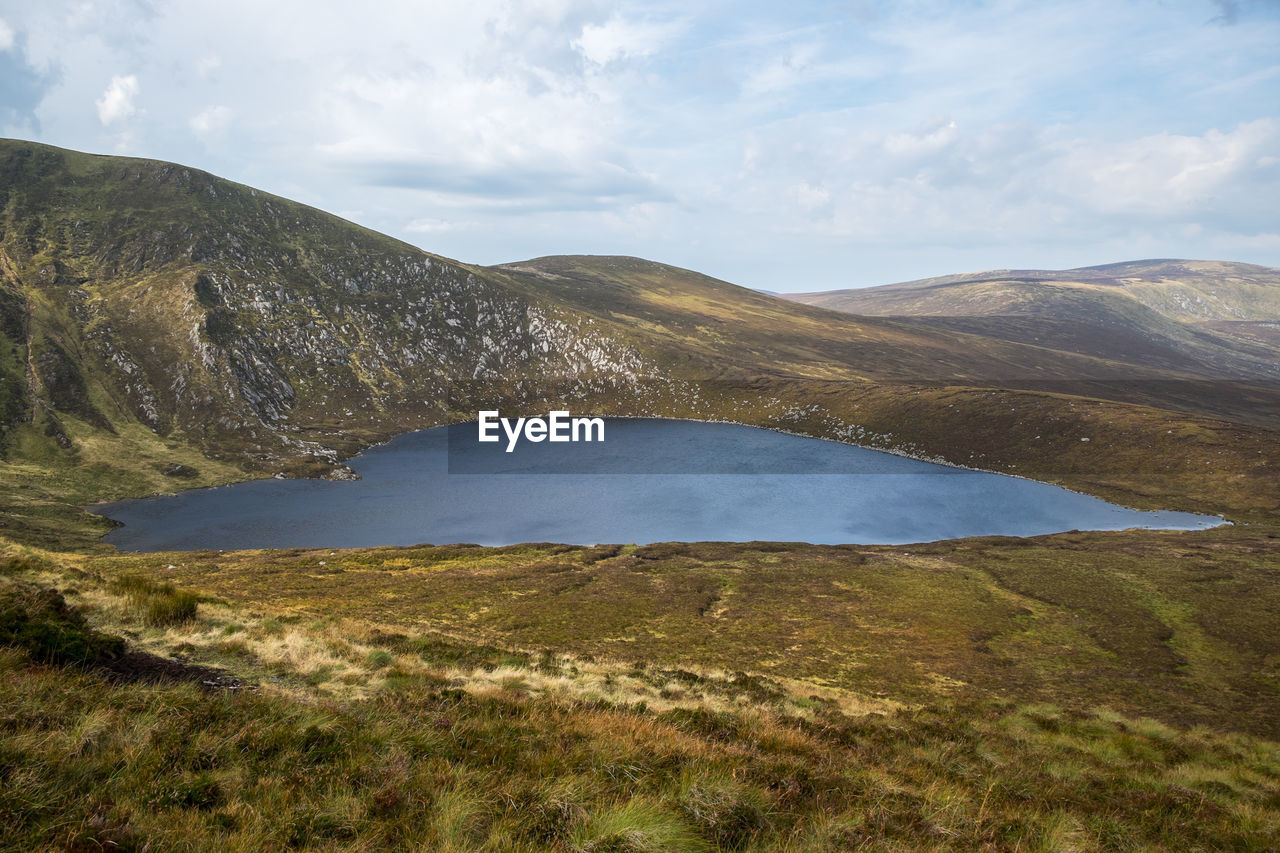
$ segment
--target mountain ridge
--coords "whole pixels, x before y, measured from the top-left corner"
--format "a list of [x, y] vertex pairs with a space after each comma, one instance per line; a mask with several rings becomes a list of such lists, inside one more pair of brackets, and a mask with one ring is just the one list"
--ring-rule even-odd
[[[1115, 289], [1175, 319], [1230, 319], [1257, 322], [1280, 321], [1280, 268], [1235, 262], [1180, 259], [1153, 259], [1121, 262], [1062, 270], [994, 270], [946, 275], [863, 288], [781, 294], [784, 298], [849, 312], [875, 315], [898, 314], [909, 316], [955, 316], [967, 309], [962, 297], [967, 288], [985, 285], [1039, 284], [1072, 287], [1100, 286]], [[1220, 291], [1226, 289], [1261, 288], [1267, 299], [1244, 302], [1242, 292], [1230, 293], [1231, 300], [1217, 304], [1203, 300], [1198, 313], [1176, 299], [1187, 294], [1221, 296], [1208, 288]], [[1155, 298], [1157, 290], [1175, 291], [1175, 298], [1162, 300]]]
[[1065, 352], [1196, 373], [1228, 382], [1258, 380], [1271, 385], [1280, 375], [1280, 269], [1231, 262], [1158, 259], [1117, 263], [1067, 270], [1000, 270], [952, 275], [863, 289], [784, 295], [787, 299], [862, 316], [909, 318], [941, 328], [1045, 346]]

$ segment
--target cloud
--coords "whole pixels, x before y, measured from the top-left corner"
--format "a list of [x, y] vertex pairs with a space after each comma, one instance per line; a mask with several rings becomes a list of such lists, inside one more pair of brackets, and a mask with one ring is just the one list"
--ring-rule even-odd
[[925, 157], [937, 154], [956, 142], [960, 135], [955, 120], [945, 119], [935, 123], [934, 127], [916, 133], [912, 132], [892, 134], [883, 140], [883, 146], [886, 152], [892, 155], [907, 157]]
[[454, 231], [463, 226], [453, 221], [439, 218], [419, 218], [410, 221], [404, 227], [404, 231], [420, 234], [436, 234]]
[[1115, 142], [1075, 140], [1056, 147], [1056, 156], [1047, 169], [1046, 187], [1059, 196], [1073, 200], [1099, 214], [1165, 219], [1230, 215], [1242, 205], [1252, 207], [1250, 200], [1262, 185], [1280, 183], [1274, 153], [1280, 151], [1280, 122], [1274, 119], [1258, 119], [1226, 132], [1212, 129], [1198, 136], [1165, 133]]
[[134, 100], [139, 93], [139, 84], [135, 75], [114, 76], [101, 96], [96, 102], [98, 116], [102, 125], [107, 126], [132, 116], [137, 112]]
[[549, 163], [540, 171], [529, 168], [495, 168], [471, 171], [459, 170], [439, 161], [407, 161], [358, 162], [347, 164], [348, 171], [374, 187], [420, 191], [429, 194], [433, 205], [466, 208], [493, 214], [523, 214], [553, 211], [601, 211], [644, 202], [673, 202], [674, 198], [646, 177], [606, 163], [557, 164]]
[[1280, 4], [1275, 0], [1213, 0], [1213, 5], [1220, 11], [1217, 15], [1210, 19], [1210, 23], [1215, 23], [1225, 26], [1231, 26], [1239, 23], [1242, 11], [1251, 13], [1255, 11], [1272, 12], [1280, 11]]
[[228, 125], [232, 114], [229, 108], [219, 105], [214, 105], [206, 108], [191, 118], [188, 123], [189, 127], [197, 137], [206, 138], [222, 133]]
[[818, 75], [814, 73], [814, 67], [820, 51], [819, 45], [815, 43], [805, 43], [789, 49], [757, 69], [749, 71], [742, 85], [743, 92], [750, 96], [782, 91], [803, 83], [813, 82]]
[[0, 18], [0, 136], [19, 137], [35, 136], [39, 133], [40, 123], [35, 115], [35, 111], [47, 90], [56, 82], [54, 75], [40, 71], [30, 65], [25, 52], [19, 44], [13, 28], [4, 20]]
[[650, 56], [679, 34], [683, 26], [677, 22], [658, 23], [643, 21], [629, 21], [616, 14], [603, 24], [589, 23], [583, 26], [581, 34], [570, 43], [590, 62], [598, 66], [603, 66], [623, 60]]
[[195, 62], [194, 69], [198, 78], [207, 78], [220, 68], [222, 64], [221, 57], [213, 53], [209, 53], [204, 55]]
[[[1023, 124], [969, 127], [950, 119], [894, 133], [837, 130], [812, 120], [798, 119], [752, 137], [750, 159], [731, 180], [723, 171], [706, 177], [725, 188], [715, 206], [740, 210], [769, 232], [867, 247], [889, 245], [963, 248], [1053, 242], [1102, 244], [1120, 234], [1169, 235], [1169, 239], [1208, 242], [1225, 234], [1270, 233], [1280, 227], [1280, 220], [1270, 200], [1280, 194], [1280, 120], [1261, 118], [1224, 131], [1211, 129], [1199, 134], [1152, 134], [1116, 139], [1067, 134], [1063, 127], [1045, 129]], [[1167, 248], [1163, 254], [1183, 255], [1187, 252]]]
[[394, 73], [345, 75], [323, 96], [322, 111], [328, 117], [327, 140], [319, 142], [315, 149], [329, 167], [372, 186], [437, 192], [467, 198], [489, 210], [597, 209], [635, 200], [652, 200], [665, 194], [632, 161], [618, 134], [625, 125], [615, 98], [600, 84], [593, 87], [577, 77], [556, 75], [531, 66], [512, 66], [478, 75], [454, 64], [406, 67]]

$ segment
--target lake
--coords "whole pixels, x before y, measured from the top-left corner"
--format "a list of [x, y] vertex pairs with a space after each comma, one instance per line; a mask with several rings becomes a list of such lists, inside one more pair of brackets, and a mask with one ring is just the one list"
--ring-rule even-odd
[[474, 422], [403, 435], [348, 460], [361, 481], [265, 480], [100, 505], [93, 510], [123, 523], [105, 541], [129, 551], [475, 543], [492, 546], [538, 541], [582, 544], [675, 541], [801, 541], [819, 544], [898, 544], [983, 535], [1027, 536], [1070, 530], [1102, 530], [1130, 528], [1199, 529], [1223, 523], [1219, 518], [1180, 512], [1140, 512], [1035, 481], [943, 466], [843, 444], [738, 425], [671, 420], [609, 418], [603, 443], [521, 443], [509, 454], [505, 443], [480, 444]]

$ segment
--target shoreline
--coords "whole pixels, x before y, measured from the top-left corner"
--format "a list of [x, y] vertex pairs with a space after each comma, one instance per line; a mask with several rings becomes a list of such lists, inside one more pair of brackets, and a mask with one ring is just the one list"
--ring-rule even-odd
[[[643, 415], [633, 416], [602, 416], [607, 421], [679, 421], [702, 424], [720, 424], [751, 429], [758, 429], [799, 438], [818, 440], [874, 453], [879, 453], [954, 470], [998, 477], [1008, 477], [1061, 490], [1070, 494], [1103, 502], [1118, 510], [1150, 515], [1165, 513], [1178, 513], [1191, 516], [1201, 523], [1194, 526], [1156, 526], [1141, 524], [1118, 528], [1069, 528], [1102, 532], [1133, 530], [1188, 532], [1209, 530], [1225, 526], [1234, 526], [1234, 522], [1220, 515], [1187, 512], [1181, 510], [1141, 509], [1116, 502], [1078, 490], [1019, 474], [1011, 474], [968, 466], [901, 451], [888, 450], [772, 426], [762, 426], [724, 418], [708, 419]], [[106, 539], [123, 525], [109, 515], [113, 507], [156, 498], [229, 487], [246, 483], [277, 479], [288, 479], [322, 481], [335, 479], [321, 476], [292, 478], [267, 475], [219, 485], [198, 487], [174, 492], [155, 493], [141, 497], [130, 497], [80, 506], [82, 510], [109, 520], [117, 526], [102, 535], [98, 541], [115, 546]], [[355, 459], [370, 451], [385, 447], [402, 438], [439, 429], [478, 422], [474, 420], [458, 420], [448, 423], [400, 433], [376, 444], [372, 444], [345, 458], [343, 462]], [[967, 536], [922, 540], [918, 543], [841, 543], [873, 545], [896, 544], [918, 544], [935, 541], [959, 541], [991, 535], [1017, 535], [980, 533]], [[804, 472], [798, 476], [820, 476], [822, 472]], [[678, 471], [655, 476], [683, 476]], [[786, 472], [773, 472], [773, 476], [786, 476]], [[579, 472], [584, 475], [610, 472]], [[1048, 534], [1068, 532], [1061, 529]], [[1036, 536], [1047, 534], [1035, 533], [1027, 535]], [[860, 476], [846, 472], [845, 476]], [[732, 541], [710, 539], [704, 541]]]

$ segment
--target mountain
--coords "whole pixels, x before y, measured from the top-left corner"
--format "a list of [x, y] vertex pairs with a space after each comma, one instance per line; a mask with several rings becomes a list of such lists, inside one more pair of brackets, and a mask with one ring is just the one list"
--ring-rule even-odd
[[1219, 261], [1145, 260], [1061, 271], [1005, 270], [961, 274], [868, 288], [782, 295], [790, 300], [862, 316], [908, 318], [934, 328], [1047, 348], [1060, 352], [1198, 377], [1208, 383], [1151, 383], [1138, 373], [1111, 383], [1084, 382], [1063, 389], [1275, 426], [1280, 420], [1274, 397], [1280, 374], [1280, 269]]
[[951, 275], [875, 287], [818, 292], [781, 294], [786, 298], [856, 314], [928, 316], [999, 315], [1060, 316], [1074, 307], [1068, 295], [1104, 299], [1107, 293], [1137, 302], [1174, 321], [1280, 322], [1280, 269], [1241, 263], [1164, 259], [1126, 262], [1059, 271], [1043, 270], [998, 270]]
[[442, 421], [474, 386], [501, 396], [528, 380], [527, 393], [564, 378], [576, 387], [625, 385], [642, 366], [634, 348], [604, 335], [531, 294], [520, 293], [476, 268], [427, 253], [319, 211], [184, 167], [144, 160], [89, 156], [26, 143], [0, 144], [0, 285], [8, 361], [4, 364], [6, 440], [12, 444], [16, 427], [31, 421], [64, 446], [69, 424], [118, 432], [134, 421], [160, 436], [190, 442], [215, 455], [236, 456], [264, 468], [308, 458], [323, 462], [376, 436]]
[[1280, 357], [1266, 341], [1231, 337], [1170, 319], [1123, 297], [1082, 298], [1072, 291], [1058, 301], [1058, 316], [839, 316], [827, 311], [796, 311], [795, 301], [782, 300], [686, 270], [632, 258], [572, 256], [543, 258], [495, 267], [523, 281], [529, 289], [644, 340], [660, 364], [707, 378], [729, 374], [917, 385], [969, 385], [1071, 394], [1147, 405], [1269, 427], [1280, 427]]
[[1149, 260], [1060, 271], [1006, 270], [961, 274], [861, 289], [783, 295], [787, 299], [863, 316], [949, 318], [941, 326], [1106, 358], [1137, 362], [1223, 378], [1276, 377], [1277, 345], [1280, 341], [1280, 269], [1245, 264], [1210, 261]]
[[[1263, 333], [1193, 327], [1123, 295], [1092, 310], [1152, 336], [1095, 335], [1096, 346], [1074, 345], [1081, 328], [1072, 316], [857, 316], [763, 294], [694, 272], [634, 258], [565, 256], [480, 267], [435, 255], [309, 207], [173, 163], [83, 154], [27, 142], [0, 140], [0, 453], [0, 503], [10, 524], [32, 535], [53, 535], [48, 517], [72, 504], [279, 473], [346, 477], [342, 458], [398, 433], [471, 417], [478, 407], [543, 412], [552, 407], [609, 414], [728, 419], [1027, 474], [1141, 504], [1176, 501], [1189, 508], [1265, 509], [1280, 500], [1264, 487], [1241, 489], [1239, 480], [1265, 482], [1274, 434], [1276, 361]], [[1062, 438], [1079, 430], [1109, 437], [1087, 449]], [[1191, 435], [1178, 443], [1179, 461], [1170, 468], [1166, 437]], [[1258, 272], [1257, 294], [1271, 286]]]

